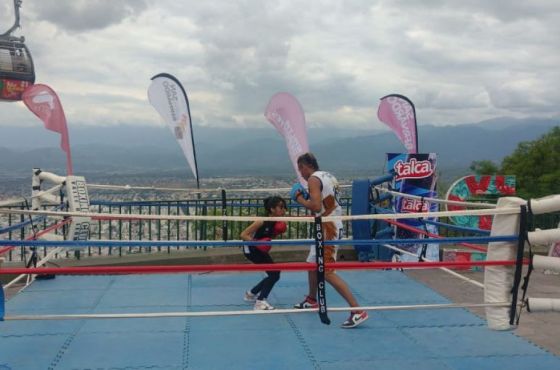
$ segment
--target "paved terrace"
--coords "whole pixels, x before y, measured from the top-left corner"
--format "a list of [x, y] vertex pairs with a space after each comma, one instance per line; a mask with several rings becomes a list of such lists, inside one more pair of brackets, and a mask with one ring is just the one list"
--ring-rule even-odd
[[[388, 311], [373, 313], [363, 326], [348, 330], [337, 327], [345, 319], [346, 313], [330, 312], [331, 326], [321, 324], [316, 313], [196, 318], [103, 319], [42, 321], [0, 321], [0, 369], [311, 369], [499, 369], [560, 369], [560, 358], [511, 332], [490, 331], [481, 318], [462, 308], [425, 311]], [[59, 276], [53, 280], [37, 281], [7, 302], [7, 316], [29, 314], [119, 313], [236, 310], [250, 310], [251, 306], [242, 300], [242, 293], [260, 278], [260, 273], [229, 274], [89, 276]], [[398, 271], [342, 272], [362, 305], [388, 305], [448, 303], [448, 299], [421, 283]], [[283, 273], [270, 298], [271, 303], [280, 308], [288, 308], [302, 297], [306, 289], [305, 273]], [[326, 297], [330, 306], [343, 306], [341, 298], [329, 287]], [[452, 278], [445, 278], [452, 284]]]

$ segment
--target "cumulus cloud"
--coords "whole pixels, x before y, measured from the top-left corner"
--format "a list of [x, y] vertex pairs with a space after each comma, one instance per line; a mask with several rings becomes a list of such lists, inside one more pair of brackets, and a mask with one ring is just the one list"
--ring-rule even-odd
[[31, 7], [36, 13], [36, 19], [40, 21], [43, 20], [51, 23], [64, 30], [71, 32], [84, 32], [90, 30], [102, 29], [111, 25], [119, 23], [128, 17], [135, 16], [139, 14], [146, 9], [147, 4], [146, 0], [74, 0], [70, 1], [48, 0], [40, 0], [42, 1], [30, 2]]
[[14, 23], [15, 19], [14, 17], [13, 2], [6, 0], [0, 0], [0, 34], [2, 34], [8, 30]]
[[[459, 1], [428, 0], [420, 3], [412, 0], [324, 0], [267, 2], [252, 0], [182, 2], [167, 0], [127, 1], [76, 0], [72, 1], [43, 0], [23, 3], [22, 16], [23, 32], [35, 58], [38, 82], [48, 83], [61, 94], [70, 121], [82, 124], [110, 124], [114, 123], [159, 124], [159, 118], [146, 101], [146, 91], [150, 77], [160, 72], [172, 73], [183, 82], [189, 96], [194, 125], [267, 125], [262, 112], [270, 97], [278, 91], [289, 91], [300, 100], [310, 125], [367, 127], [377, 122], [376, 111], [379, 98], [390, 93], [402, 93], [416, 103], [419, 123], [452, 124], [478, 121], [499, 116], [523, 117], [540, 115], [559, 116], [560, 53], [556, 51], [560, 42], [560, 5], [553, 1], [538, 0], [525, 2], [471, 0]], [[11, 117], [27, 117], [19, 103], [6, 108]], [[12, 5], [1, 1], [0, 12]]]

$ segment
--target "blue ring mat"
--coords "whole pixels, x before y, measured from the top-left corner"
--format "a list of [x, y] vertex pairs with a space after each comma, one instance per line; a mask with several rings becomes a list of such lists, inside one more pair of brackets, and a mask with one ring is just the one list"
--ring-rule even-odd
[[[370, 319], [356, 329], [346, 330], [338, 328], [349, 313], [343, 312], [330, 312], [331, 326], [321, 324], [316, 313], [218, 317], [115, 319], [19, 321], [0, 321], [0, 370], [13, 369], [259, 369], [431, 369], [560, 369], [560, 358], [510, 332], [494, 331], [487, 328], [485, 321], [464, 309], [393, 311], [370, 312]], [[166, 312], [187, 311], [250, 310], [252, 306], [242, 300], [242, 294], [262, 277], [262, 273], [232, 273], [185, 275], [58, 276], [55, 280], [36, 281], [29, 287], [6, 303], [6, 316], [50, 314]], [[385, 305], [449, 303], [447, 299], [420, 283], [397, 271], [340, 272], [362, 305]], [[272, 291], [269, 302], [279, 308], [289, 308], [302, 299], [307, 289], [306, 274], [285, 272]], [[331, 287], [327, 288], [327, 303], [334, 307], [345, 306], [344, 301]]]

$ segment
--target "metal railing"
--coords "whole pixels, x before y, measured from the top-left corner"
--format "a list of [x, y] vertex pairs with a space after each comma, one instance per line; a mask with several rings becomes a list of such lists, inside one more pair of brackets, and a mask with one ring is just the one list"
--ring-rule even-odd
[[[91, 223], [91, 239], [106, 240], [229, 240], [238, 239], [242, 230], [248, 226], [248, 222], [219, 221], [135, 220], [98, 220]], [[91, 212], [118, 214], [183, 215], [196, 215], [263, 216], [263, 198], [236, 197], [225, 199], [214, 198], [165, 201], [137, 201], [125, 202], [100, 200], [91, 202]], [[0, 217], [0, 239], [24, 240], [34, 235], [37, 230], [44, 229], [54, 224], [54, 220], [43, 217], [30, 218], [29, 216], [8, 214]], [[102, 255], [121, 255], [141, 253], [170, 253], [174, 250], [184, 249], [193, 247], [131, 247], [90, 247], [77, 253], [70, 251], [63, 252], [56, 258], [83, 258]], [[303, 239], [311, 237], [310, 226], [304, 223], [289, 222], [287, 232], [281, 236], [285, 239]], [[560, 213], [535, 216], [535, 227], [546, 229], [556, 228], [560, 220]], [[25, 261], [30, 252], [28, 247], [20, 247], [9, 250], [2, 256], [9, 262]], [[289, 202], [287, 216], [306, 216], [310, 213], [297, 203]], [[439, 234], [446, 237], [457, 236], [467, 236], [467, 233], [440, 226]], [[351, 214], [351, 197], [343, 197], [341, 203], [345, 215]], [[346, 236], [352, 237], [351, 222], [347, 221], [345, 225]], [[28, 204], [24, 202], [10, 207], [16, 209], [28, 209]], [[48, 253], [46, 246], [38, 251], [42, 257]], [[65, 227], [54, 232], [64, 235]], [[449, 222], [445, 218], [440, 222]]]
[[[197, 220], [193, 221], [162, 220], [96, 220], [91, 223], [90, 238], [98, 240], [228, 240], [239, 239], [240, 234], [251, 222], [218, 221]], [[132, 201], [128, 202], [110, 201], [91, 201], [90, 210], [96, 213], [162, 215], [191, 215], [198, 216], [217, 215], [240, 216], [264, 216], [263, 198], [230, 198], [225, 200], [217, 199], [197, 199], [166, 201]], [[90, 247], [77, 253], [66, 251], [56, 258], [69, 258], [74, 257], [83, 258], [102, 255], [116, 255], [121, 256], [126, 254], [166, 252], [194, 247], [131, 247]], [[39, 224], [26, 221], [26, 216], [8, 214], [0, 225], [6, 225], [5, 239], [24, 240], [34, 235], [35, 230], [47, 228], [55, 222], [42, 218]], [[311, 232], [308, 224], [289, 221], [287, 231], [280, 237], [284, 239], [299, 239], [310, 238]], [[25, 261], [29, 251], [27, 246], [9, 250], [4, 256], [7, 261]], [[289, 202], [286, 216], [309, 216], [310, 212], [297, 203]], [[351, 214], [351, 198], [342, 198], [343, 214]], [[9, 207], [16, 209], [27, 209], [26, 204]], [[44, 256], [48, 253], [47, 248], [41, 248], [40, 255]], [[350, 222], [346, 222], [347, 234], [351, 227]], [[65, 230], [57, 230], [56, 234], [62, 234]]]

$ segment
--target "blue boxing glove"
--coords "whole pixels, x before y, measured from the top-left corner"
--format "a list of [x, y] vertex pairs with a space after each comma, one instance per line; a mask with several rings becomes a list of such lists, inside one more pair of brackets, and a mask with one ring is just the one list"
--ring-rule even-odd
[[309, 199], [309, 195], [305, 188], [299, 183], [295, 183], [297, 184], [294, 184], [290, 192], [290, 196], [292, 200], [297, 201], [297, 196], [302, 195], [306, 200]]

